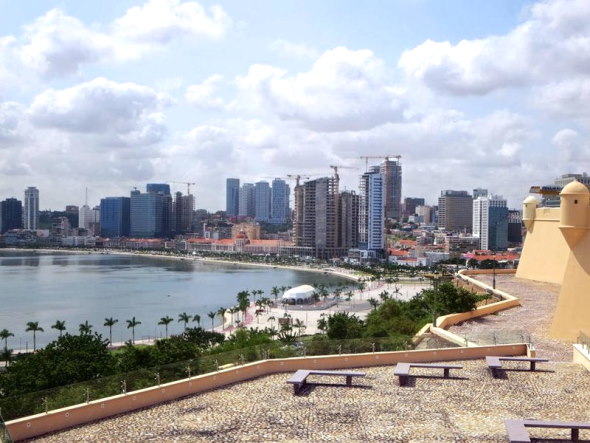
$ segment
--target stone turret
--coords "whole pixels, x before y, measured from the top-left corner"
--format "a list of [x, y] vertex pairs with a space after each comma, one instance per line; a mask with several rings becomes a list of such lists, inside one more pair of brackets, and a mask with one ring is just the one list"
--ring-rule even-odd
[[538, 202], [536, 198], [532, 196], [528, 196], [523, 202], [523, 216], [522, 220], [527, 230], [528, 231], [532, 230], [536, 214], [536, 210]]
[[574, 180], [563, 188], [560, 194], [561, 204], [559, 229], [570, 247], [574, 247], [588, 231], [588, 213], [590, 209], [590, 192], [587, 187], [578, 181]]

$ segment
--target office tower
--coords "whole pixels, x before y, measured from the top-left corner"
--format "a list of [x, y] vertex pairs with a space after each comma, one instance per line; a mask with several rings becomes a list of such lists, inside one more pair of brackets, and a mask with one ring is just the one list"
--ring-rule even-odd
[[372, 167], [371, 170], [361, 176], [359, 190], [360, 195], [359, 236], [359, 248], [373, 251], [378, 251], [384, 249], [385, 241], [384, 227], [385, 221], [385, 176], [380, 171], [380, 167]]
[[509, 244], [517, 244], [522, 243], [523, 238], [522, 235], [522, 231], [523, 227], [522, 222], [522, 215], [520, 210], [509, 210], [508, 213], [508, 240], [507, 238]]
[[431, 206], [421, 205], [416, 207], [415, 212], [418, 217], [418, 221], [421, 223], [430, 224], [433, 220], [433, 212]]
[[345, 191], [340, 193], [339, 220], [340, 227], [339, 234], [340, 235], [339, 246], [345, 248], [358, 248], [359, 230], [359, 222], [360, 196], [353, 191]]
[[239, 215], [240, 180], [236, 178], [226, 178], [226, 216], [231, 217], [235, 217]]
[[189, 232], [192, 232], [192, 226], [194, 206], [194, 196], [191, 194], [183, 196], [181, 192], [176, 192], [173, 209], [174, 231], [177, 235]]
[[78, 226], [81, 228], [88, 230], [90, 229], [90, 225], [93, 220], [93, 216], [91, 208], [86, 204], [82, 206], [81, 206], [79, 210]]
[[39, 190], [35, 187], [29, 187], [25, 190], [23, 219], [24, 228], [28, 230], [34, 230], [38, 229], [39, 217]]
[[248, 183], [244, 183], [240, 189], [239, 198], [239, 216], [244, 217], [255, 217], [255, 188], [254, 184]]
[[473, 236], [480, 238], [480, 249], [485, 250], [503, 250], [507, 249], [508, 243], [508, 211], [505, 198], [497, 196], [479, 197], [473, 201]]
[[390, 160], [388, 159], [381, 163], [379, 172], [384, 175], [384, 189], [385, 217], [401, 221], [401, 201], [402, 179], [402, 169], [400, 160]]
[[159, 189], [158, 192], [150, 192], [142, 193], [138, 190], [132, 190], [130, 200], [130, 236], [142, 238], [158, 238], [167, 237], [170, 233], [172, 226], [172, 201], [171, 196], [162, 192], [161, 188], [151, 187], [152, 191]]
[[8, 198], [0, 203], [0, 235], [12, 229], [22, 229], [23, 225], [23, 213], [22, 202], [14, 198]]
[[79, 210], [78, 206], [72, 205], [67, 205], [65, 209], [65, 214], [69, 221], [70, 225], [71, 228], [75, 228], [79, 227]]
[[271, 201], [271, 223], [278, 224], [282, 224], [287, 223], [290, 217], [289, 201], [290, 191], [289, 185], [282, 179], [275, 178], [272, 182]]
[[554, 182], [555, 186], [564, 187], [569, 183], [573, 181], [574, 179], [590, 188], [590, 176], [585, 172], [581, 174], [576, 174], [570, 173], [559, 176], [561, 177], [556, 178]]
[[478, 198], [479, 197], [487, 197], [488, 195], [488, 190], [486, 189], [480, 188], [477, 188], [473, 189], [473, 195], [472, 197], [474, 200]]
[[100, 210], [93, 209], [95, 213], [99, 212], [100, 228], [100, 235], [107, 238], [128, 237], [130, 233], [130, 197], [107, 197], [100, 200]]
[[171, 195], [170, 189], [170, 185], [169, 184], [157, 183], [148, 183], [146, 186], [146, 192], [149, 193], [154, 193], [156, 194], [160, 193], [164, 195]]
[[271, 210], [271, 189], [268, 182], [264, 181], [260, 181], [255, 184], [255, 195], [254, 199], [255, 211], [255, 217], [256, 221], [268, 222], [270, 220]]
[[438, 217], [437, 224], [439, 228], [449, 231], [464, 232], [471, 232], [473, 219], [472, 220], [473, 204], [472, 196], [466, 191], [443, 190], [438, 200]]
[[412, 215], [416, 214], [416, 208], [419, 206], [424, 206], [425, 202], [424, 198], [409, 198], [409, 197], [404, 199], [403, 212], [403, 217], [406, 218]]
[[296, 211], [294, 223], [295, 242], [296, 246], [315, 248], [315, 254], [319, 256], [332, 254], [326, 250], [338, 247], [338, 201], [339, 196], [337, 187], [338, 179], [325, 177], [307, 182], [297, 187], [295, 192], [296, 200]]

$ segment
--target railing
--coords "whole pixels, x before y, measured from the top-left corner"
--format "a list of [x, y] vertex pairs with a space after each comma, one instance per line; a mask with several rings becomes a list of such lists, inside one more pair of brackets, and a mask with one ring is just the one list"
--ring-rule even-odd
[[500, 331], [489, 331], [473, 332], [465, 334], [454, 332], [454, 334], [462, 338], [467, 343], [473, 343], [479, 346], [484, 346], [505, 344], [522, 343], [533, 345], [530, 333], [523, 330], [504, 330]]
[[0, 442], [3, 443], [12, 443], [12, 441], [9, 434], [4, 422], [1, 411], [0, 409]]
[[577, 343], [581, 345], [582, 349], [589, 355], [590, 355], [590, 337], [584, 333], [580, 331]]
[[197, 358], [152, 368], [123, 373], [45, 390], [21, 394], [9, 397], [0, 398], [0, 409], [7, 420], [12, 420], [20, 417], [47, 412], [56, 409], [137, 390], [216, 371], [225, 368], [268, 359], [322, 355], [355, 354], [373, 352], [395, 351], [413, 349], [411, 341], [405, 338], [383, 338], [336, 340], [331, 340], [326, 336], [303, 337], [301, 341], [286, 344], [278, 341], [266, 345], [244, 348], [226, 352], [197, 357]]

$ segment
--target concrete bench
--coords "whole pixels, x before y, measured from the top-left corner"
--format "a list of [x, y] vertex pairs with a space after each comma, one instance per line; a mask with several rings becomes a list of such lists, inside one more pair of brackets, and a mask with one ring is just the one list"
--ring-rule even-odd
[[541, 362], [549, 362], [549, 360], [544, 358], [522, 357], [515, 357], [493, 356], [487, 356], [486, 361], [488, 368], [491, 370], [493, 377], [497, 377], [498, 371], [503, 369], [501, 361], [515, 361], [530, 362], [530, 371], [536, 371], [536, 363]]
[[293, 384], [294, 392], [296, 395], [307, 383], [307, 377], [311, 375], [330, 376], [344, 376], [346, 379], [346, 386], [352, 386], [352, 377], [363, 377], [367, 374], [363, 372], [339, 371], [325, 370], [306, 370], [300, 369], [295, 372], [287, 381], [287, 383]]
[[571, 429], [571, 441], [579, 441], [579, 429], [590, 429], [590, 423], [580, 422], [541, 421], [535, 420], [518, 420], [506, 419], [505, 424], [509, 440], [512, 443], [527, 443], [531, 442], [527, 427], [564, 429]]
[[409, 374], [411, 367], [430, 368], [436, 368], [444, 370], [444, 378], [450, 378], [450, 369], [460, 369], [464, 368], [460, 365], [435, 364], [423, 363], [398, 363], [394, 371], [394, 375], [399, 377], [399, 385], [402, 386], [406, 385], [409, 379], [410, 374]]

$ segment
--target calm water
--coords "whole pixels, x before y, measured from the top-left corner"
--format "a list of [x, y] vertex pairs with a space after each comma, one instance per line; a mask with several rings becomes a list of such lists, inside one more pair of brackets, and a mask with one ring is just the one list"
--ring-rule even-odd
[[[272, 298], [270, 291], [273, 286], [294, 286], [316, 282], [333, 284], [345, 281], [337, 277], [308, 272], [172, 260], [149, 257], [92, 254], [38, 253], [30, 251], [0, 251], [0, 329], [6, 328], [16, 336], [9, 339], [9, 348], [32, 348], [32, 332], [25, 332], [27, 321], [38, 321], [45, 332], [37, 332], [37, 346], [44, 345], [58, 337], [58, 331], [50, 327], [57, 320], [65, 320], [69, 333], [78, 333], [78, 325], [88, 320], [95, 330], [108, 339], [108, 328], [103, 326], [106, 316], [120, 320], [113, 328], [113, 341], [131, 340], [131, 330], [126, 327], [126, 320], [134, 317], [143, 323], [135, 328], [136, 339], [164, 336], [164, 327], [157, 325], [160, 318], [168, 315], [175, 320], [169, 325], [169, 334], [181, 332], [184, 324], [177, 322], [178, 313], [201, 314], [201, 325], [210, 329], [211, 323], [208, 312], [236, 304], [236, 294], [242, 290], [262, 289], [265, 296]], [[215, 323], [220, 323], [216, 316]]]

